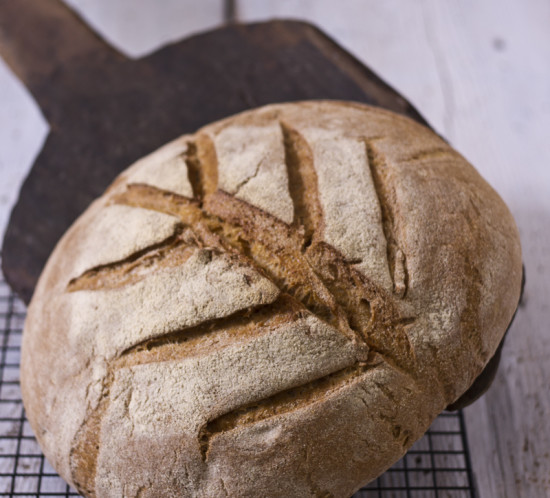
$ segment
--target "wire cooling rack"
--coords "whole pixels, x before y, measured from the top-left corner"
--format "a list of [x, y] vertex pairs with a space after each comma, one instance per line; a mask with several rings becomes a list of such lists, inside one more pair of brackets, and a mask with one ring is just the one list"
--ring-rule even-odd
[[[0, 272], [0, 496], [57, 497], [79, 496], [77, 492], [65, 483], [45, 459], [26, 419], [22, 403], [19, 382], [20, 348], [23, 324], [26, 314], [25, 306], [11, 291]], [[354, 498], [475, 498], [474, 488], [463, 417], [461, 412], [440, 414], [426, 435], [413, 446], [406, 456], [379, 478], [358, 492]]]

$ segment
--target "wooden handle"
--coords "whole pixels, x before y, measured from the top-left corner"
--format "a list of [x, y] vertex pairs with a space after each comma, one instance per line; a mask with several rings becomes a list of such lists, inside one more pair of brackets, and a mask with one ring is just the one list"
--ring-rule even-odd
[[123, 56], [118, 54], [97, 36], [75, 13], [59, 0], [0, 0], [0, 54], [15, 73], [30, 90], [42, 106], [43, 88], [54, 81], [53, 76], [68, 69], [76, 59], [89, 58], [93, 61], [99, 55], [103, 57]]

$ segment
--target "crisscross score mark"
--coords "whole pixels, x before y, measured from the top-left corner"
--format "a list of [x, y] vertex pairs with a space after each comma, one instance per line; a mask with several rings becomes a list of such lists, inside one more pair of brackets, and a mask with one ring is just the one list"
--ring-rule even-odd
[[[233, 316], [213, 321], [188, 329], [171, 332], [162, 337], [133, 346], [112, 363], [105, 381], [103, 401], [77, 434], [73, 458], [75, 462], [85, 459], [92, 470], [84, 475], [75, 470], [74, 479], [77, 486], [92, 494], [98, 448], [82, 443], [83, 438], [97, 438], [99, 421], [109, 402], [108, 392], [116, 369], [150, 362], [174, 360], [208, 352], [216, 335], [217, 348], [252, 338], [264, 326], [298, 314], [311, 314], [333, 326], [357, 347], [357, 362], [339, 371], [231, 411], [205, 424], [198, 435], [198, 443], [203, 459], [207, 461], [211, 440], [221, 433], [315, 403], [353, 381], [382, 359], [410, 376], [414, 370], [415, 357], [405, 329], [415, 318], [400, 315], [394, 298], [363, 275], [335, 249], [323, 241], [323, 217], [318, 193], [313, 154], [304, 137], [287, 123], [281, 123], [283, 134], [290, 195], [294, 204], [294, 222], [289, 225], [263, 211], [216, 188], [217, 174], [215, 149], [209, 137], [201, 134], [189, 145], [185, 159], [194, 195], [191, 199], [144, 184], [128, 184], [126, 190], [113, 198], [111, 202], [153, 210], [179, 217], [182, 227], [174, 237], [128, 260], [94, 269], [69, 284], [69, 290], [95, 289], [131, 283], [140, 265], [147, 261], [154, 267], [161, 262], [173, 261], [182, 265], [190, 249], [205, 248], [235, 255], [276, 284], [281, 291], [280, 299], [265, 308], [242, 310]], [[395, 239], [387, 178], [383, 173], [383, 160], [376, 152], [369, 141], [365, 140], [372, 175], [382, 211], [389, 258], [397, 296], [403, 296], [406, 276], [395, 279], [401, 259]], [[223, 335], [229, 328], [233, 333]]]

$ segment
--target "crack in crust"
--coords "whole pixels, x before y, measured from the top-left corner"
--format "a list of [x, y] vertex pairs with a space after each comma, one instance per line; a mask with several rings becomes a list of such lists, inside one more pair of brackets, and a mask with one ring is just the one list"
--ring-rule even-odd
[[402, 162], [407, 162], [422, 161], [427, 159], [454, 158], [459, 154], [448, 147], [437, 147], [420, 151], [402, 160]]
[[193, 252], [192, 248], [196, 245], [192, 232], [179, 224], [172, 235], [159, 243], [147, 247], [121, 260], [96, 267], [86, 271], [78, 277], [72, 279], [67, 286], [67, 292], [74, 292], [82, 290], [101, 290], [112, 289], [135, 283], [144, 278], [152, 271], [156, 271], [159, 267], [175, 267], [184, 263]]
[[299, 132], [284, 122], [280, 122], [284, 140], [285, 156], [290, 194], [294, 207], [294, 217], [293, 226], [299, 230], [303, 231], [304, 249], [310, 246], [315, 236], [319, 237], [323, 229], [322, 211], [318, 196], [317, 183], [317, 176], [313, 162], [313, 154], [307, 142]]
[[[116, 368], [151, 362], [178, 359], [244, 340], [258, 334], [258, 330], [289, 319], [291, 315], [311, 313], [333, 326], [357, 346], [357, 362], [347, 368], [232, 411], [207, 423], [201, 430], [198, 441], [205, 462], [212, 438], [223, 432], [297, 409], [320, 400], [347, 384], [373, 366], [373, 357], [413, 376], [415, 356], [404, 328], [416, 318], [400, 316], [392, 297], [373, 283], [331, 246], [319, 240], [323, 229], [322, 213], [318, 197], [316, 174], [309, 145], [298, 132], [285, 123], [280, 123], [283, 133], [290, 192], [294, 205], [294, 219], [291, 226], [251, 205], [217, 189], [216, 153], [211, 138], [200, 133], [189, 143], [186, 161], [194, 195], [191, 199], [144, 184], [128, 184], [126, 191], [113, 195], [112, 202], [162, 212], [178, 217], [182, 224], [174, 236], [123, 261], [90, 270], [69, 284], [69, 291], [85, 288], [92, 290], [131, 283], [141, 265], [153, 267], [159, 264], [182, 264], [188, 252], [200, 247], [232, 253], [268, 278], [281, 289], [281, 297], [272, 305], [240, 311], [230, 317], [212, 321], [138, 344], [126, 350], [108, 366], [104, 392], [107, 398]], [[76, 436], [71, 461], [92, 460], [88, 467], [94, 474], [80, 475], [76, 465], [72, 475], [76, 484], [93, 496], [100, 422], [107, 405], [105, 400], [90, 416]], [[383, 166], [371, 142], [366, 141], [369, 162], [383, 214], [391, 272], [395, 276], [397, 246], [393, 234], [393, 217], [386, 188], [381, 179]], [[397, 296], [405, 295], [399, 289], [394, 276]], [[215, 337], [221, 341], [216, 347], [210, 340]]]
[[188, 170], [188, 178], [192, 187], [194, 199], [199, 200], [203, 199], [206, 194], [215, 191], [217, 187], [217, 181], [216, 152], [211, 139], [206, 134], [197, 134], [194, 140], [189, 141], [187, 151], [185, 155], [185, 160]]
[[111, 365], [114, 370], [143, 364], [182, 360], [186, 358], [207, 354], [227, 347], [233, 344], [242, 343], [270, 330], [276, 329], [282, 324], [293, 321], [308, 314], [307, 310], [298, 302], [290, 296], [282, 294], [276, 301], [268, 305], [262, 305], [238, 311], [231, 315], [207, 321], [195, 326], [172, 332], [160, 337], [143, 341], [123, 351], [120, 355]]
[[188, 178], [192, 188], [194, 199], [201, 199], [204, 195], [202, 178], [203, 174], [197, 154], [197, 146], [195, 141], [189, 141], [187, 151], [185, 155], [185, 161], [188, 173]]
[[203, 461], [207, 461], [211, 441], [219, 434], [228, 432], [236, 428], [241, 428], [267, 419], [276, 416], [285, 414], [323, 400], [339, 389], [347, 385], [371, 368], [376, 365], [361, 362], [324, 376], [302, 385], [285, 390], [262, 400], [244, 405], [210, 421], [201, 428], [199, 434], [200, 450]]
[[96, 494], [95, 489], [95, 476], [97, 468], [97, 461], [99, 450], [99, 438], [102, 418], [108, 407], [110, 399], [109, 391], [115, 375], [109, 370], [108, 373], [103, 380], [101, 397], [97, 406], [79, 429], [76, 434], [74, 439], [75, 443], [72, 448], [70, 455], [70, 463], [73, 482], [78, 492], [84, 496], [95, 498]]
[[392, 277], [394, 292], [399, 298], [404, 298], [407, 291], [408, 281], [408, 277], [405, 254], [399, 246], [396, 236], [396, 226], [394, 208], [395, 202], [394, 198], [395, 194], [392, 189], [388, 176], [388, 169], [384, 158], [376, 148], [375, 142], [376, 138], [364, 139], [367, 152], [368, 164], [372, 174], [374, 188], [379, 201], [382, 215], [382, 222], [383, 232], [386, 240], [387, 254], [390, 276]]

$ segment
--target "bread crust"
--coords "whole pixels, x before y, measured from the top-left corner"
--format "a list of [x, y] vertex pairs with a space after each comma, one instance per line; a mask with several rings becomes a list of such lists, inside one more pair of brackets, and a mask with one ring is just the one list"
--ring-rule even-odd
[[86, 496], [283, 496], [346, 497], [390, 467], [425, 432], [438, 413], [465, 392], [493, 355], [514, 313], [521, 288], [521, 252], [517, 227], [504, 202], [467, 161], [430, 130], [400, 115], [358, 104], [325, 100], [267, 106], [227, 118], [168, 144], [123, 172], [101, 198], [94, 202], [61, 239], [45, 267], [28, 310], [22, 346], [22, 391], [27, 415], [47, 458], [64, 478]]

